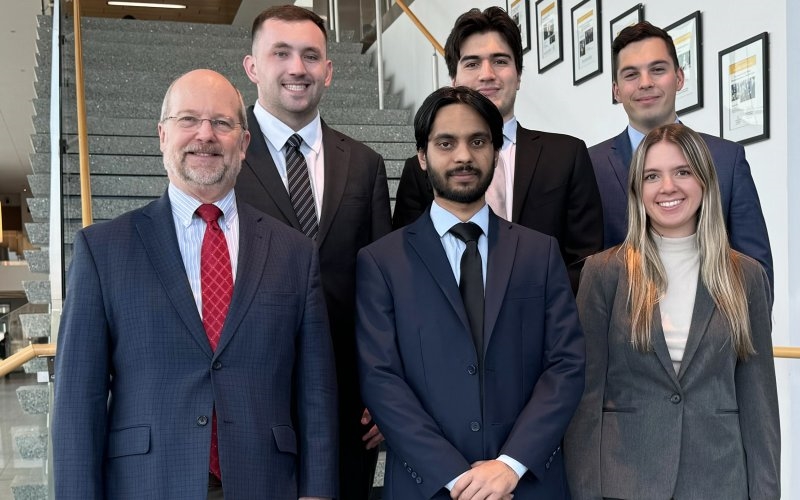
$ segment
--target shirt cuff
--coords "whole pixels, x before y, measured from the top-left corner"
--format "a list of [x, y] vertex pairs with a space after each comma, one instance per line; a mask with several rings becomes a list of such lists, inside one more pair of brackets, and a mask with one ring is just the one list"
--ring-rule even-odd
[[497, 460], [502, 462], [509, 466], [518, 476], [520, 479], [528, 470], [528, 468], [518, 461], [513, 458], [505, 454], [498, 457]]
[[465, 471], [446, 484], [445, 486], [448, 491], [452, 491], [453, 488], [457, 482], [467, 471]]

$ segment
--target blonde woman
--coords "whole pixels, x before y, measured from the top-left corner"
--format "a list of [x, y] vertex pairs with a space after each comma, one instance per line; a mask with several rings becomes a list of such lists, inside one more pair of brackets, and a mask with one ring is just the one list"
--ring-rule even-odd
[[770, 292], [765, 273], [756, 261], [730, 249], [721, 210], [719, 188], [711, 156], [701, 136], [679, 123], [651, 130], [634, 154], [630, 171], [627, 236], [623, 243], [589, 259], [583, 270], [577, 302], [587, 342], [586, 390], [565, 438], [565, 457], [573, 499], [779, 499], [780, 437], [777, 394], [771, 345]]

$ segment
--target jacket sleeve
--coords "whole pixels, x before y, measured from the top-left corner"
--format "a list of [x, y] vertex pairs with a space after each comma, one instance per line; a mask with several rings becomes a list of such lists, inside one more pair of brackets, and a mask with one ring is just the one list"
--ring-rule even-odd
[[772, 348], [770, 310], [771, 301], [765, 272], [753, 261], [750, 270], [745, 272], [751, 333], [756, 353], [744, 361], [738, 361], [735, 373], [735, 382], [742, 440], [745, 451], [750, 499], [780, 499], [780, 450], [781, 444], [777, 389]]
[[585, 389], [577, 410], [567, 430], [564, 442], [564, 454], [567, 476], [572, 497], [576, 500], [598, 500], [602, 498], [601, 489], [601, 450], [602, 408], [604, 399], [606, 376], [608, 361], [608, 333], [614, 297], [612, 292], [604, 281], [603, 270], [605, 260], [603, 256], [596, 256], [589, 259], [584, 267], [577, 299], [578, 312], [584, 331], [586, 346], [586, 356]]

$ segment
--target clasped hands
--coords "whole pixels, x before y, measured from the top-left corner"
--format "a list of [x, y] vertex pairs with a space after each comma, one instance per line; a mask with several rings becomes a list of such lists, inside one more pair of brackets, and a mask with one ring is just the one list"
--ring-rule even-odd
[[486, 460], [473, 463], [470, 470], [464, 473], [457, 481], [450, 493], [451, 499], [456, 500], [509, 500], [513, 498], [513, 492], [519, 480], [517, 473], [506, 464], [498, 460]]

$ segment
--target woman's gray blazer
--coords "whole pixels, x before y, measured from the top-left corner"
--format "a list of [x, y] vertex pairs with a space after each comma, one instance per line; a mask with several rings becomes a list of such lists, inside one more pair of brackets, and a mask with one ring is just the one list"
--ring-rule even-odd
[[565, 437], [564, 456], [572, 497], [577, 500], [607, 497], [621, 499], [776, 499], [780, 497], [780, 434], [776, 383], [772, 353], [769, 287], [764, 271], [756, 261], [737, 253], [744, 274], [753, 342], [757, 353], [746, 361], [739, 361], [731, 344], [728, 324], [699, 279], [690, 330], [680, 371], [676, 376], [665, 342], [658, 308], [652, 323], [652, 351], [644, 353], [634, 349], [630, 341], [631, 327], [627, 310], [628, 285], [622, 254], [614, 248], [590, 258], [583, 269], [577, 300], [581, 322], [585, 332], [587, 357], [585, 393]]

